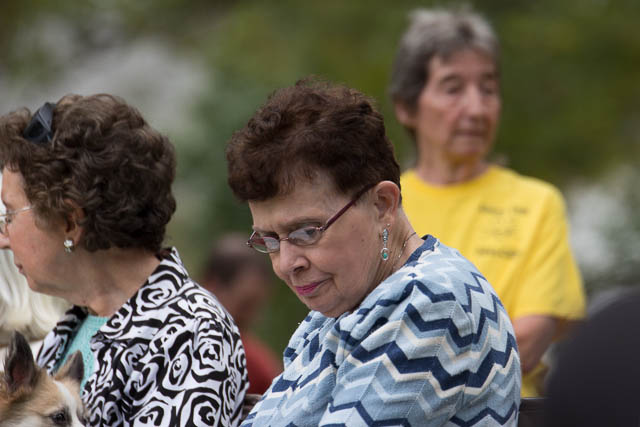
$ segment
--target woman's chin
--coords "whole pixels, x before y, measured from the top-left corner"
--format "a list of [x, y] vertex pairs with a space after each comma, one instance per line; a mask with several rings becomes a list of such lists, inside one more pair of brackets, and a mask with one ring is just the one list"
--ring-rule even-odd
[[33, 291], [37, 293], [47, 294], [43, 288], [39, 284], [35, 282], [29, 277], [23, 274], [25, 277], [29, 288]]
[[305, 301], [305, 305], [311, 310], [319, 312], [326, 317], [333, 318], [341, 317], [340, 316], [347, 311], [342, 307], [334, 305], [330, 306], [326, 304], [321, 305], [319, 304], [311, 304]]

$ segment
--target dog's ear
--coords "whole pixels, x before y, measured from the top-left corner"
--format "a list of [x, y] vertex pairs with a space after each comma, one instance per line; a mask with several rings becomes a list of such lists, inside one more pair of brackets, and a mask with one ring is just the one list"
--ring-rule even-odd
[[5, 362], [5, 369], [4, 378], [10, 394], [22, 388], [29, 389], [34, 386], [37, 379], [37, 369], [30, 346], [22, 334], [15, 331], [12, 336]]
[[59, 370], [55, 377], [56, 380], [59, 380], [67, 378], [77, 382], [79, 386], [82, 381], [84, 374], [84, 365], [82, 355], [80, 351], [76, 351]]

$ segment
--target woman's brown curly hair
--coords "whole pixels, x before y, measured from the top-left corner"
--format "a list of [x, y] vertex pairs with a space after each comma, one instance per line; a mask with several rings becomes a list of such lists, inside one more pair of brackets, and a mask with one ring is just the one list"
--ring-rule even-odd
[[174, 148], [167, 138], [149, 126], [138, 111], [119, 98], [108, 94], [99, 94], [90, 96], [66, 95], [55, 105], [52, 124], [53, 137], [51, 142], [35, 143], [24, 139], [23, 132], [31, 118], [31, 113], [25, 108], [0, 118], [0, 167], [22, 174], [25, 185], [24, 191], [39, 219], [44, 221], [69, 220], [74, 209], [81, 207], [85, 217], [77, 224], [83, 227], [83, 239], [79, 243], [90, 252], [112, 248], [141, 248], [156, 252], [161, 249], [167, 224], [175, 211], [176, 203], [171, 188], [175, 175], [176, 161]]
[[319, 172], [328, 174], [333, 180], [336, 190], [344, 194], [354, 193], [369, 185], [388, 179], [400, 186], [400, 169], [394, 155], [393, 146], [386, 135], [383, 117], [375, 108], [371, 99], [354, 89], [329, 83], [313, 77], [298, 81], [294, 86], [281, 89], [273, 93], [262, 107], [257, 110], [245, 127], [234, 134], [227, 145], [228, 182], [236, 197], [243, 201], [263, 201], [278, 195], [285, 195], [292, 191], [298, 178], [312, 179]]

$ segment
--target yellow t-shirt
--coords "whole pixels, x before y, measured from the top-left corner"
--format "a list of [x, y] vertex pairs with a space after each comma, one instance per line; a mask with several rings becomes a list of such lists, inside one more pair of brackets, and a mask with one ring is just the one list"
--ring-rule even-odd
[[[493, 286], [512, 320], [527, 315], [548, 315], [567, 320], [579, 319], [584, 315], [585, 297], [581, 278], [569, 246], [564, 201], [559, 191], [553, 186], [538, 179], [522, 176], [511, 170], [493, 165], [479, 177], [464, 183], [440, 187], [431, 185], [421, 180], [413, 170], [406, 171], [401, 178], [403, 208], [418, 234], [432, 234], [447, 245], [455, 248], [472, 261]], [[545, 371], [544, 366], [539, 366], [523, 377], [522, 396], [539, 396]]]

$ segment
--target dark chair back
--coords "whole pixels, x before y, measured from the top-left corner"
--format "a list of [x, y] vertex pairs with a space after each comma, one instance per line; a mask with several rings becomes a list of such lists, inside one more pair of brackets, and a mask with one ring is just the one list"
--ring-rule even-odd
[[519, 409], [518, 427], [543, 427], [545, 424], [545, 398], [522, 398]]

